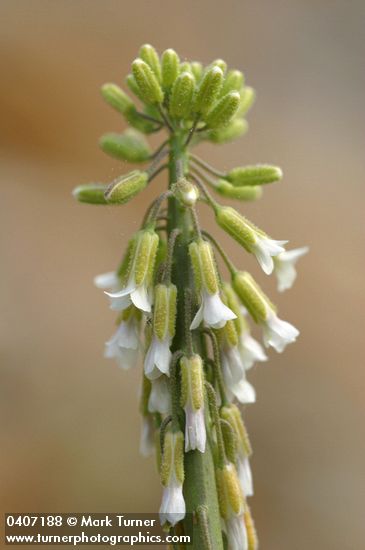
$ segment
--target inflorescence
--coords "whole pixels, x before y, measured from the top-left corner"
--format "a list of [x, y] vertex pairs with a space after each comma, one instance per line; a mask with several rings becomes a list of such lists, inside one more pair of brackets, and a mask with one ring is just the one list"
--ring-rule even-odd
[[[224, 538], [229, 549], [256, 549], [257, 540], [247, 501], [254, 493], [249, 460], [252, 452], [246, 428], [236, 402], [246, 404], [255, 402], [255, 391], [245, 375], [255, 362], [268, 360], [264, 348], [250, 334], [250, 320], [262, 328], [264, 346], [282, 352], [299, 334], [295, 327], [279, 318], [275, 306], [247, 271], [239, 270], [213, 236], [201, 228], [196, 207], [202, 202], [211, 207], [218, 225], [249, 253], [254, 255], [265, 274], [276, 274], [279, 292], [290, 288], [296, 276], [295, 262], [308, 251], [306, 247], [285, 251], [286, 240], [274, 240], [232, 207], [219, 204], [210, 192], [240, 201], [255, 200], [261, 197], [263, 185], [282, 179], [281, 169], [270, 165], [257, 165], [234, 168], [227, 172], [218, 171], [192, 152], [194, 146], [204, 141], [220, 144], [236, 139], [248, 130], [245, 117], [254, 101], [255, 91], [245, 84], [243, 72], [228, 69], [225, 62], [219, 59], [205, 67], [199, 62], [181, 62], [176, 52], [169, 48], [160, 57], [151, 45], [143, 45], [125, 82], [141, 107], [115, 83], [102, 86], [103, 99], [122, 115], [130, 126], [123, 134], [109, 133], [100, 138], [100, 146], [104, 152], [115, 158], [133, 163], [149, 163], [148, 167], [124, 174], [108, 184], [93, 183], [77, 187], [73, 194], [79, 201], [94, 204], [118, 205], [126, 203], [146, 188], [159, 173], [168, 170], [169, 188], [157, 197], [147, 209], [139, 230], [131, 238], [117, 270], [95, 277], [95, 285], [104, 290], [110, 301], [110, 308], [117, 312], [117, 330], [105, 347], [105, 356], [116, 360], [119, 366], [126, 369], [136, 364], [141, 350], [145, 359], [141, 393], [141, 411], [142, 417], [141, 452], [146, 455], [156, 451], [163, 490], [160, 512], [161, 522], [169, 528], [184, 520], [188, 490], [184, 486], [184, 455], [191, 452], [204, 453], [209, 449], [214, 459], [213, 483], [216, 491]], [[160, 131], [167, 134], [160, 147], [153, 153], [143, 135]], [[223, 279], [216, 261], [216, 253], [221, 257], [229, 275], [228, 280]], [[199, 519], [201, 510], [188, 510], [196, 513]]]

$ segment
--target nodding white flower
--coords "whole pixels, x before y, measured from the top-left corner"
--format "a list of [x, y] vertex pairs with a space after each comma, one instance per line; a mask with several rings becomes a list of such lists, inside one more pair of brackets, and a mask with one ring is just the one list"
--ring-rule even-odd
[[112, 271], [113, 272], [108, 272], [98, 275], [94, 277], [94, 283], [97, 288], [104, 290], [116, 290], [120, 288], [120, 281], [116, 272]]
[[112, 358], [116, 360], [118, 364], [118, 366], [126, 370], [136, 365], [138, 359], [139, 337], [139, 320], [137, 319], [132, 307], [124, 312], [120, 323], [116, 331], [110, 340], [106, 342], [105, 347], [104, 356], [107, 358]]
[[180, 362], [181, 374], [181, 405], [184, 409], [185, 413], [185, 452], [197, 449], [204, 454], [206, 443], [206, 431], [204, 414], [203, 367], [201, 356], [195, 354], [191, 357], [183, 357]]
[[249, 331], [244, 331], [240, 336], [239, 349], [242, 362], [246, 370], [250, 369], [256, 361], [262, 362], [267, 361], [268, 358], [259, 342], [250, 335]]
[[294, 326], [287, 322], [280, 319], [276, 314], [275, 307], [254, 280], [248, 272], [237, 272], [233, 278], [233, 285], [235, 290], [242, 301], [255, 321], [262, 326], [264, 345], [267, 347], [271, 346], [279, 353], [283, 351], [288, 344], [294, 342], [299, 334], [299, 332]]
[[155, 446], [155, 430], [154, 423], [152, 415], [144, 415], [142, 418], [142, 424], [140, 440], [140, 453], [145, 457], [149, 456], [153, 453]]
[[216, 210], [216, 218], [219, 225], [248, 251], [254, 254], [261, 267], [266, 274], [271, 274], [274, 268], [273, 257], [285, 251], [283, 246], [289, 241], [285, 240], [274, 240], [270, 238], [261, 230], [244, 217], [232, 207], [224, 206], [219, 206]]
[[151, 297], [151, 285], [157, 248], [159, 239], [155, 232], [148, 230], [141, 230], [133, 241], [134, 245], [130, 253], [131, 258], [127, 281], [124, 287], [120, 290], [113, 292], [106, 292], [107, 295], [115, 301], [111, 304], [113, 308], [122, 310], [132, 303], [139, 309], [145, 312], [150, 312], [152, 300]]
[[228, 542], [228, 546], [229, 550], [248, 550], [248, 539], [244, 519], [244, 499], [235, 467], [230, 463], [226, 463], [223, 468], [218, 468], [216, 472], [217, 487], [219, 499], [220, 511], [221, 516], [224, 521]]
[[159, 512], [160, 516], [160, 521], [163, 526], [167, 521], [173, 526], [185, 517], [186, 508], [182, 490], [184, 478], [183, 449], [183, 436], [182, 432], [169, 432], [165, 435], [161, 469], [161, 480], [164, 488], [163, 491], [162, 501]]
[[151, 389], [148, 402], [148, 410], [151, 414], [157, 412], [161, 414], [166, 414], [170, 411], [171, 407], [171, 399], [169, 389], [168, 380], [166, 376], [162, 375], [160, 377], [155, 379], [151, 381]]
[[249, 550], [248, 542], [248, 538], [244, 517], [243, 513], [241, 516], [237, 516], [229, 518], [226, 522], [226, 528], [228, 543], [228, 550]]
[[201, 304], [190, 326], [191, 330], [196, 329], [203, 320], [207, 326], [218, 329], [224, 326], [227, 321], [236, 318], [235, 313], [222, 302], [219, 292], [219, 288], [213, 251], [211, 245], [206, 241], [201, 239], [191, 243], [189, 247], [189, 251], [194, 272], [195, 285], [200, 295], [201, 300]]
[[299, 258], [305, 255], [308, 252], [309, 248], [308, 246], [303, 247], [283, 252], [276, 256], [274, 260], [274, 272], [277, 278], [278, 287], [278, 291], [281, 292], [291, 288], [297, 276], [295, 265]]
[[154, 297], [153, 326], [153, 333], [152, 340], [145, 358], [144, 367], [146, 377], [152, 380], [156, 379], [162, 374], [169, 376], [169, 370], [171, 358], [170, 346], [175, 333], [176, 305], [177, 291], [175, 285], [170, 284], [168, 285], [160, 284], [155, 287]]
[[248, 457], [241, 454], [239, 454], [237, 461], [237, 471], [243, 493], [245, 497], [253, 496], [254, 492], [253, 487], [253, 481], [251, 469], [249, 459]]

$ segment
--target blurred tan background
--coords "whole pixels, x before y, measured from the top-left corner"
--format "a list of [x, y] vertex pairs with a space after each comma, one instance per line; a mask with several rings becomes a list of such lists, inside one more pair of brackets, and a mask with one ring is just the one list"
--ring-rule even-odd
[[[74, 203], [70, 192], [79, 182], [108, 181], [126, 169], [98, 151], [97, 141], [102, 132], [123, 129], [122, 119], [100, 100], [99, 86], [106, 81], [121, 82], [141, 44], [148, 41], [160, 50], [173, 46], [182, 56], [208, 62], [219, 56], [246, 73], [247, 81], [257, 89], [258, 100], [249, 118], [250, 134], [229, 147], [204, 146], [200, 153], [221, 168], [263, 161], [283, 166], [284, 182], [267, 189], [261, 202], [239, 208], [276, 238], [289, 238], [291, 246], [311, 245], [311, 254], [300, 261], [298, 282], [290, 293], [277, 295], [273, 285], [244, 254], [242, 259], [279, 304], [281, 315], [301, 328], [300, 340], [282, 355], [270, 353], [271, 363], [257, 367], [250, 376], [257, 390], [258, 402], [245, 413], [255, 452], [253, 462], [256, 492], [252, 505], [263, 550], [361, 550], [364, 546], [365, 464], [364, 421], [365, 403], [363, 270], [364, 230], [364, 49], [365, 4], [362, 0], [194, 1], [1, 0], [0, 9], [0, 85], [1, 283], [1, 500], [3, 511], [154, 511], [159, 507], [160, 489], [153, 462], [138, 455], [139, 425], [137, 402], [138, 370], [125, 373], [103, 358], [103, 344], [113, 330], [114, 316], [101, 292], [92, 287], [93, 275], [114, 268], [124, 246], [156, 188], [149, 190], [124, 209], [91, 207]], [[237, 259], [240, 249], [220, 234], [220, 239]], [[203, 207], [202, 216], [211, 226], [211, 214]], [[165, 185], [162, 177], [156, 187]]]

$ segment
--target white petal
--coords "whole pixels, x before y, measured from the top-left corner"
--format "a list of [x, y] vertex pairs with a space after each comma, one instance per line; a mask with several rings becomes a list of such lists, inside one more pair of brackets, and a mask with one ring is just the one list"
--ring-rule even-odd
[[238, 460], [238, 475], [242, 491], [245, 497], [253, 496], [254, 493], [253, 488], [253, 481], [251, 469], [248, 457], [240, 457]]
[[232, 347], [224, 350], [221, 355], [223, 376], [226, 386], [230, 389], [242, 379], [242, 377], [245, 377], [245, 369], [238, 350], [237, 347]]
[[269, 310], [267, 318], [263, 326], [263, 335], [264, 343], [266, 347], [272, 346], [277, 352], [281, 353], [285, 348], [287, 344], [294, 342], [299, 334], [299, 331], [291, 324], [278, 318], [274, 311]]
[[162, 342], [155, 336], [154, 336], [145, 358], [144, 367], [146, 377], [153, 380], [159, 377], [161, 373], [169, 376], [169, 370], [171, 358], [170, 343], [170, 338], [165, 338]]
[[190, 330], [193, 330], [199, 327], [200, 324], [203, 320], [203, 314], [204, 306], [203, 302], [202, 302], [192, 322], [190, 326]]
[[221, 328], [225, 325], [228, 320], [236, 319], [234, 312], [223, 303], [218, 293], [212, 295], [206, 292], [204, 292], [202, 297], [203, 301], [203, 315], [205, 323], [209, 326], [216, 329]]
[[259, 361], [262, 362], [268, 359], [261, 345], [252, 337], [248, 331], [242, 333], [240, 341], [240, 351], [242, 362], [246, 370], [252, 367], [255, 361]]
[[136, 289], [136, 285], [133, 279], [129, 280], [131, 281], [128, 281], [127, 285], [121, 289], [117, 291], [110, 292], [106, 291], [104, 291], [106, 295], [107, 295], [111, 298], [120, 298], [129, 295]]
[[138, 327], [137, 323], [134, 319], [130, 319], [127, 321], [122, 321], [119, 326], [116, 332], [111, 340], [115, 340], [118, 346], [122, 348], [132, 349], [136, 350], [139, 346]]
[[105, 345], [104, 357], [109, 358], [115, 359], [119, 367], [126, 370], [136, 365], [138, 360], [138, 350], [132, 349], [123, 348], [119, 347], [116, 343], [109, 341]]
[[120, 286], [120, 282], [116, 272], [113, 271], [98, 275], [94, 278], [94, 285], [98, 288], [103, 289], [101, 290], [112, 289], [116, 289]]
[[142, 425], [140, 443], [140, 453], [144, 456], [149, 456], [153, 453], [154, 447], [154, 431], [155, 433], [152, 417], [148, 415], [143, 417], [142, 421]]
[[180, 521], [185, 517], [186, 508], [182, 489], [182, 485], [178, 484], [175, 480], [163, 489], [163, 493], [161, 506], [159, 511], [161, 524], [164, 525], [167, 521], [173, 526]]
[[248, 538], [243, 515], [232, 517], [226, 521], [226, 526], [228, 542], [228, 550], [248, 550]]
[[139, 309], [145, 312], [151, 312], [151, 302], [146, 286], [145, 287], [144, 283], [131, 292], [131, 299], [134, 305]]
[[132, 304], [129, 293], [128, 295], [123, 296], [114, 298], [109, 297], [110, 304], [110, 308], [114, 311], [121, 311], [125, 309], [131, 305]]
[[152, 381], [151, 391], [148, 402], [148, 410], [152, 413], [157, 412], [161, 414], [167, 414], [171, 409], [171, 402], [169, 388], [168, 384], [168, 380], [166, 376], [162, 375]]
[[256, 257], [261, 267], [266, 274], [271, 274], [274, 268], [274, 264], [271, 256], [276, 256], [281, 253], [285, 251], [283, 244], [287, 243], [287, 241], [276, 241], [267, 237], [257, 236], [256, 243], [252, 246], [252, 250]]
[[191, 406], [186, 406], [185, 411], [186, 418], [185, 419], [185, 452], [197, 449], [204, 454], [206, 443], [206, 432], [204, 416], [204, 410], [205, 409], [201, 408], [196, 411], [191, 408]]
[[277, 278], [278, 286], [278, 290], [282, 292], [292, 287], [297, 275], [295, 267], [296, 262], [299, 258], [307, 253], [309, 249], [308, 247], [303, 247], [301, 248], [295, 249], [283, 252], [276, 257], [274, 264], [275, 264], [274, 271]]
[[236, 384], [230, 388], [230, 389], [233, 394], [241, 404], [253, 404], [256, 400], [256, 393], [254, 387], [247, 380], [243, 378]]

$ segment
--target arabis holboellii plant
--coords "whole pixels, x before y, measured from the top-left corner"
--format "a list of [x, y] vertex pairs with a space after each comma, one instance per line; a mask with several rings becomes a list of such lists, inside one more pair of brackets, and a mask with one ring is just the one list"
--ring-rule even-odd
[[[115, 359], [123, 369], [137, 364], [139, 352], [144, 356], [140, 407], [142, 418], [141, 451], [145, 456], [156, 450], [163, 490], [160, 518], [166, 529], [193, 534], [193, 548], [198, 549], [255, 550], [257, 540], [247, 501], [254, 493], [250, 466], [251, 448], [244, 423], [236, 402], [246, 404], [255, 402], [255, 390], [247, 379], [247, 372], [254, 363], [268, 360], [263, 348], [250, 332], [250, 320], [261, 328], [264, 346], [280, 352], [297, 338], [299, 330], [279, 317], [275, 306], [248, 272], [243, 270], [244, 254], [239, 257], [237, 268], [213, 236], [202, 228], [197, 213], [198, 204], [204, 203], [212, 209], [218, 225], [248, 253], [253, 255], [266, 275], [277, 274], [279, 292], [289, 288], [296, 277], [295, 263], [308, 249], [285, 250], [286, 240], [274, 240], [234, 208], [219, 204], [210, 192], [243, 202], [261, 198], [264, 185], [281, 180], [283, 174], [279, 168], [266, 164], [234, 168], [226, 172], [219, 171], [193, 153], [194, 146], [204, 141], [218, 144], [231, 141], [247, 132], [246, 116], [255, 98], [254, 90], [246, 85], [242, 72], [228, 69], [225, 62], [219, 59], [206, 66], [198, 62], [182, 62], [174, 50], [168, 48], [160, 57], [151, 45], [143, 45], [126, 79], [127, 93], [115, 84], [104, 84], [102, 94], [107, 103], [123, 116], [129, 127], [124, 133], [106, 133], [100, 140], [101, 150], [115, 158], [144, 166], [123, 174], [110, 183], [93, 183], [77, 187], [73, 194], [80, 202], [109, 205], [124, 205], [151, 184], [156, 176], [166, 170], [169, 185], [148, 207], [138, 230], [128, 241], [125, 253], [115, 271], [97, 276], [94, 283], [104, 291], [117, 315], [115, 333], [106, 344], [104, 356]], [[144, 135], [163, 132], [162, 144], [153, 153]], [[216, 258], [217, 253], [222, 259], [229, 277], [225, 280], [219, 270]], [[194, 513], [194, 522], [185, 522], [186, 512]]]

